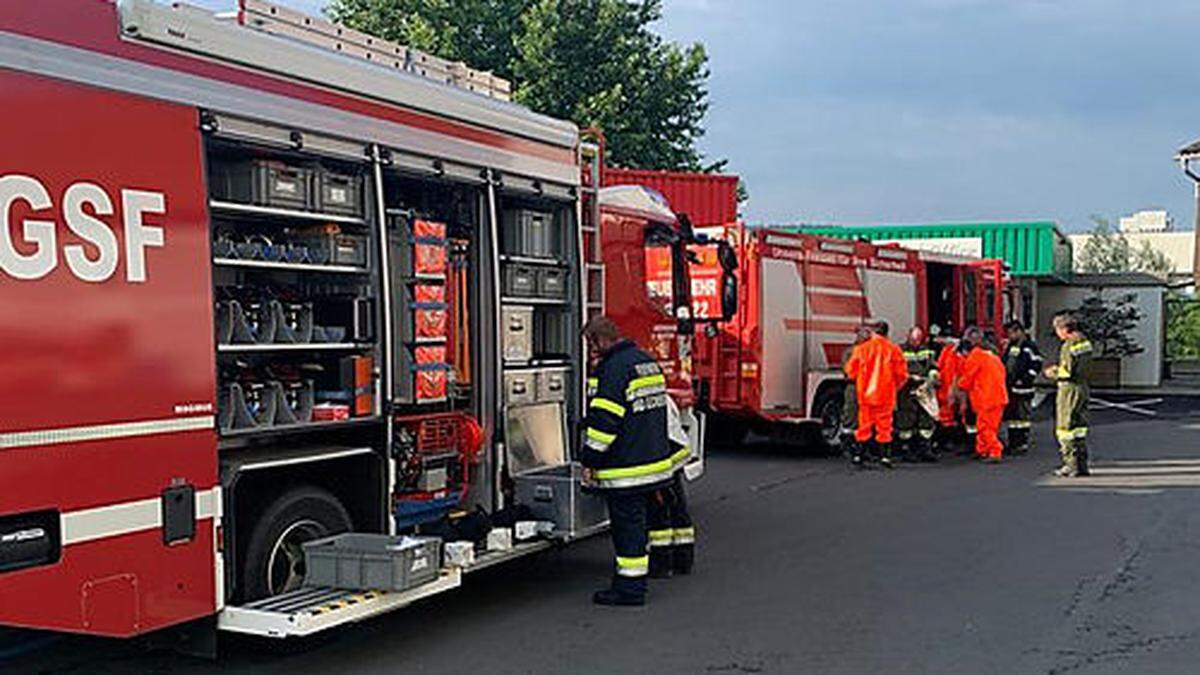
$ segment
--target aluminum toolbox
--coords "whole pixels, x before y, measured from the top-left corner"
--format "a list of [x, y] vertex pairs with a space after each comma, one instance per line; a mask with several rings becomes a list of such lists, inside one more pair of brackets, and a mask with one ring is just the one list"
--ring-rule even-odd
[[538, 294], [539, 279], [538, 271], [531, 267], [514, 263], [509, 263], [504, 266], [503, 277], [504, 281], [503, 288], [503, 295], [513, 297], [530, 297]]
[[214, 161], [209, 172], [210, 191], [216, 199], [233, 202], [296, 209], [312, 209], [315, 205], [313, 194], [313, 173], [311, 169], [273, 160], [254, 159], [234, 161]]
[[546, 467], [532, 470], [515, 476], [515, 498], [517, 503], [528, 507], [536, 519], [553, 522], [555, 527], [552, 537], [569, 539], [588, 535], [602, 528], [608, 521], [608, 514], [605, 500], [599, 493], [585, 492], [582, 486], [582, 468], [577, 462], [563, 465]]
[[509, 406], [516, 406], [532, 404], [538, 401], [538, 393], [537, 372], [528, 370], [506, 371], [503, 376], [504, 384], [504, 405]]
[[526, 362], [533, 358], [534, 311], [532, 307], [514, 306], [504, 306], [501, 311], [502, 331], [502, 357], [505, 362]]
[[342, 589], [403, 591], [434, 581], [439, 575], [441, 541], [436, 538], [357, 533], [349, 533], [311, 541], [303, 545], [307, 572], [304, 583], [308, 586], [327, 587]]
[[537, 271], [537, 287], [536, 292], [539, 297], [550, 299], [565, 299], [567, 291], [566, 284], [566, 272], [563, 268], [551, 267], [543, 267]]
[[548, 368], [537, 371], [537, 402], [541, 403], [550, 402], [562, 402], [566, 400], [566, 393], [568, 385], [568, 368]]
[[316, 180], [317, 185], [316, 194], [318, 199], [317, 208], [322, 212], [326, 213], [359, 217], [363, 215], [363, 176], [333, 172], [323, 168], [317, 173]]

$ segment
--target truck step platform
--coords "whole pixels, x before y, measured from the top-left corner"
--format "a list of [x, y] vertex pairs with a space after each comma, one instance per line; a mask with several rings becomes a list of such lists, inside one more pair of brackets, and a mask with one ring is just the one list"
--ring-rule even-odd
[[458, 587], [462, 582], [461, 570], [444, 569], [437, 580], [403, 592], [343, 590], [317, 587], [304, 587], [288, 593], [239, 606], [228, 606], [219, 614], [218, 626], [221, 630], [252, 635], [279, 638], [308, 636], [334, 627], [363, 620], [405, 607], [420, 600]]

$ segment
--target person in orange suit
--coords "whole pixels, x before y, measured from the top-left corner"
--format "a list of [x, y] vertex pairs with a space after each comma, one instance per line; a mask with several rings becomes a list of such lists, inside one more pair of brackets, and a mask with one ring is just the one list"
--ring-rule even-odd
[[901, 349], [887, 338], [889, 330], [888, 324], [881, 320], [869, 326], [871, 336], [855, 347], [845, 367], [845, 373], [855, 384], [856, 399], [858, 404], [858, 426], [855, 433], [855, 446], [852, 452], [852, 460], [856, 466], [863, 466], [864, 454], [870, 456], [876, 448], [881, 466], [892, 468], [891, 447], [893, 436], [893, 417], [898, 392], [908, 380], [907, 366]]
[[964, 339], [971, 348], [963, 362], [957, 386], [967, 394], [976, 416], [976, 457], [990, 463], [1001, 462], [1003, 447], [998, 436], [1004, 410], [1008, 402], [1006, 370], [1000, 358], [994, 353], [983, 347], [983, 333], [978, 327], [971, 327], [964, 334]]
[[943, 451], [948, 447], [955, 426], [959, 424], [958, 405], [952, 395], [963, 361], [963, 356], [958, 353], [957, 341], [949, 337], [945, 340], [937, 361], [937, 368], [939, 375], [939, 385], [936, 394], [939, 407], [938, 413], [939, 431], [939, 445]]

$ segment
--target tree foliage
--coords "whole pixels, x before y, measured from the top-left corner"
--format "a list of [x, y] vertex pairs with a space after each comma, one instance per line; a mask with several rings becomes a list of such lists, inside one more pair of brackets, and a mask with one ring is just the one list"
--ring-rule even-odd
[[1134, 246], [1122, 232], [1114, 229], [1109, 220], [1093, 215], [1092, 220], [1094, 225], [1089, 238], [1080, 252], [1077, 267], [1083, 273], [1098, 273], [1138, 271], [1165, 278], [1174, 271], [1174, 266], [1162, 252], [1153, 248], [1148, 241], [1144, 240], [1138, 246]]
[[1108, 301], [1098, 292], [1084, 299], [1079, 307], [1073, 310], [1078, 318], [1082, 331], [1095, 346], [1099, 355], [1105, 357], [1118, 358], [1142, 353], [1146, 349], [1135, 341], [1132, 334], [1142, 318], [1142, 314], [1134, 304], [1137, 298], [1132, 294], [1126, 294]]
[[609, 164], [654, 169], [719, 170], [724, 162], [705, 165], [696, 143], [703, 134], [703, 120], [707, 110], [707, 53], [699, 42], [683, 47], [665, 41], [649, 27], [661, 17], [662, 0], [334, 0], [328, 12], [333, 19], [352, 27], [497, 74], [514, 82], [514, 99], [539, 112], [605, 131]]
[[1200, 302], [1197, 298], [1173, 291], [1168, 293], [1166, 299], [1167, 329], [1167, 356], [1172, 359], [1189, 358], [1200, 358]]

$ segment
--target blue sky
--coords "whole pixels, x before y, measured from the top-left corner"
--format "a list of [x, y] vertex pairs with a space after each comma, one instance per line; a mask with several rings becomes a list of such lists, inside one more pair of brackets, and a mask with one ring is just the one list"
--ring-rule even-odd
[[[1187, 0], [665, 0], [665, 18], [656, 28], [670, 40], [704, 42], [711, 58], [711, 107], [703, 150], [712, 158], [729, 158], [729, 171], [742, 175], [751, 191], [744, 213], [751, 222], [921, 222], [975, 220], [1053, 219], [1069, 230], [1087, 228], [1090, 213], [1113, 218], [1142, 208], [1165, 207], [1187, 228], [1194, 216], [1191, 186], [1170, 158], [1176, 148], [1200, 136], [1200, 83], [1195, 32], [1200, 23], [1200, 3]], [[324, 0], [288, 0], [283, 3], [312, 12], [325, 4]], [[224, 6], [224, 0], [202, 0], [202, 4]]]

